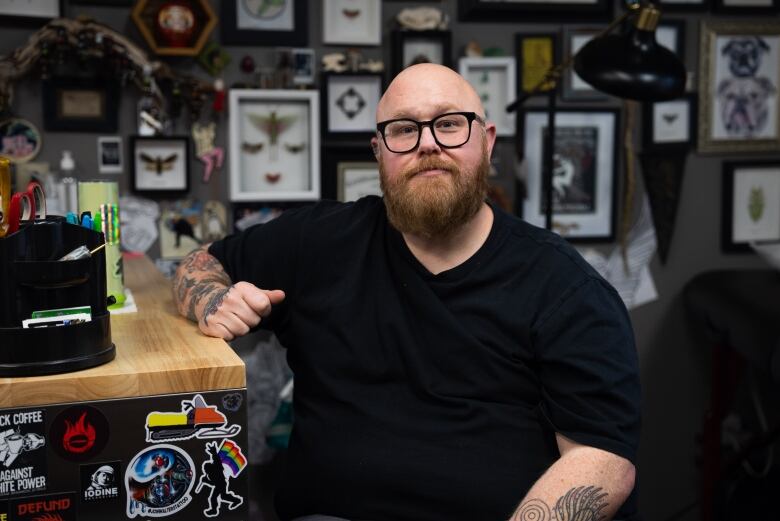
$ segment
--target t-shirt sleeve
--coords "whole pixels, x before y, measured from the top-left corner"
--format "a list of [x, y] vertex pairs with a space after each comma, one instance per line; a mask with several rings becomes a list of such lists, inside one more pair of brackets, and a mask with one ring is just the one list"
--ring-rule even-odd
[[536, 333], [536, 347], [542, 391], [541, 411], [554, 430], [578, 443], [608, 451], [635, 462], [640, 430], [640, 406], [641, 396], [637, 355], [629, 316], [619, 295], [603, 281], [594, 277], [572, 287], [548, 311], [541, 319]]

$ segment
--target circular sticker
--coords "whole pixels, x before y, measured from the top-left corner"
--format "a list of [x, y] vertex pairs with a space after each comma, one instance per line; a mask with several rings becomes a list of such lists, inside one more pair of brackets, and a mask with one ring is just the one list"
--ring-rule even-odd
[[173, 445], [162, 444], [149, 447], [137, 453], [126, 469], [125, 482], [127, 493], [127, 517], [132, 518], [137, 516], [150, 517], [159, 517], [168, 516], [182, 509], [190, 503], [191, 499], [190, 493], [194, 483], [195, 473], [194, 463], [187, 453]]
[[26, 120], [19, 118], [11, 118], [0, 121], [0, 155], [6, 156], [14, 163], [25, 163], [30, 161], [36, 157], [41, 147], [42, 139], [39, 131], [33, 124]]
[[59, 413], [52, 422], [49, 432], [49, 442], [55, 452], [64, 459], [70, 461], [87, 461], [102, 452], [108, 440], [110, 431], [108, 422], [104, 415], [96, 408], [86, 405], [77, 405], [68, 408]]

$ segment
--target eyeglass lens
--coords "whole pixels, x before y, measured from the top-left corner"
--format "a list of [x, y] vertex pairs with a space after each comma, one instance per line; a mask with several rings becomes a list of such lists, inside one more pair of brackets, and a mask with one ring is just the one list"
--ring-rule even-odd
[[[430, 125], [436, 140], [442, 145], [448, 147], [457, 147], [466, 143], [470, 135], [470, 128], [469, 119], [463, 114], [445, 114], [434, 119]], [[420, 132], [420, 126], [416, 120], [398, 120], [390, 123], [384, 128], [384, 136], [387, 147], [393, 152], [408, 152], [417, 146]]]

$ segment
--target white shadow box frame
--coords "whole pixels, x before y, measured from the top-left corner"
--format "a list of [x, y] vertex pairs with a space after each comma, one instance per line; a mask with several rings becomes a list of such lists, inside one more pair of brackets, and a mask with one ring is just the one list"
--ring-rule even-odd
[[323, 0], [323, 44], [374, 45], [379, 45], [381, 41], [382, 30], [381, 25], [381, 14], [382, 8], [380, 0]]
[[230, 120], [229, 124], [230, 190], [231, 201], [254, 201], [315, 200], [320, 198], [320, 185], [319, 94], [315, 91], [304, 91], [261, 89], [231, 89], [229, 96]]
[[516, 61], [514, 57], [464, 57], [459, 59], [459, 73], [469, 82], [479, 95], [486, 113], [486, 118], [496, 125], [497, 135], [501, 137], [515, 136], [516, 124], [516, 116], [505, 109], [517, 96], [516, 85]]

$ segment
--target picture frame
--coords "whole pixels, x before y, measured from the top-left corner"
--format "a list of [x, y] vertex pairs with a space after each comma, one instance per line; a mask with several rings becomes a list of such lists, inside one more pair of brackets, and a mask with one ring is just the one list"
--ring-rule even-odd
[[322, 131], [327, 139], [368, 140], [376, 133], [376, 109], [383, 92], [383, 73], [355, 72], [353, 73], [325, 73], [321, 74], [322, 94]]
[[163, 56], [185, 56], [194, 57], [199, 55], [217, 23], [217, 19], [208, 0], [189, 0], [184, 4], [175, 4], [167, 0], [137, 0], [131, 11], [131, 18], [148, 46], [155, 54]]
[[697, 94], [690, 93], [678, 99], [662, 102], [648, 102], [642, 104], [642, 139], [644, 151], [656, 151], [687, 150], [693, 148], [696, 142], [697, 116]]
[[679, 19], [672, 19], [664, 18], [659, 22], [655, 32], [657, 43], [665, 47], [673, 52], [683, 61], [685, 56], [685, 45], [686, 39], [685, 20]]
[[97, 161], [99, 174], [119, 174], [123, 172], [124, 166], [122, 140], [121, 136], [103, 136], [97, 138]]
[[190, 141], [187, 136], [149, 136], [131, 135], [129, 142], [129, 154], [131, 169], [131, 187], [133, 192], [149, 196], [176, 197], [189, 191], [189, 175]]
[[458, 0], [458, 6], [459, 20], [466, 22], [535, 22], [539, 21], [574, 22], [585, 20], [600, 20], [607, 21], [611, 19], [613, 10], [612, 2], [605, 0], [553, 0], [549, 2], [541, 2], [530, 0], [510, 0], [506, 1], [486, 0]]
[[780, 241], [780, 161], [729, 161], [722, 164], [722, 207], [721, 248], [724, 253], [752, 252], [750, 242]]
[[[608, 100], [609, 96], [599, 91], [580, 78], [573, 67], [569, 67], [563, 74], [563, 78], [561, 96], [563, 100], [572, 101], [601, 101]], [[568, 26], [564, 28], [564, 38], [563, 42], [564, 56], [564, 60], [567, 60], [573, 56], [594, 37], [600, 33], [603, 29], [590, 27], [576, 27]]]
[[229, 123], [230, 191], [231, 201], [294, 201], [315, 200], [320, 198], [320, 118], [319, 95], [316, 91], [271, 89], [231, 89], [229, 96], [229, 108], [231, 116]]
[[741, 152], [765, 152], [776, 151], [780, 145], [780, 101], [778, 90], [780, 83], [780, 22], [712, 22], [704, 21], [700, 30], [699, 113], [698, 152], [703, 154]]
[[0, 2], [0, 23], [4, 24], [25, 25], [43, 25], [53, 19], [62, 17], [64, 12], [63, 0], [29, 0], [22, 2]]
[[516, 127], [514, 114], [507, 113], [506, 106], [514, 100], [517, 92], [516, 85], [516, 62], [513, 56], [506, 57], [464, 57], [459, 59], [459, 72], [472, 86], [480, 97], [485, 111], [486, 118], [496, 125], [496, 132], [498, 137], [509, 137], [514, 136]]
[[710, 8], [710, 0], [659, 0], [659, 7], [664, 12], [699, 12], [708, 11]]
[[426, 61], [451, 67], [451, 45], [452, 35], [450, 31], [427, 30], [423, 31], [395, 30], [392, 34], [392, 63], [394, 76], [409, 65]]
[[324, 154], [323, 167], [323, 198], [328, 198], [346, 202], [352, 201], [365, 195], [382, 195], [379, 185], [379, 166], [368, 143], [367, 144], [361, 147], [354, 146], [344, 147], [327, 147]]
[[35, 125], [26, 119], [13, 117], [0, 120], [0, 155], [7, 157], [13, 164], [17, 164], [27, 163], [35, 159], [42, 147], [43, 139], [42, 134]]
[[292, 80], [294, 85], [312, 85], [315, 81], [316, 68], [315, 61], [316, 61], [314, 48], [295, 48], [290, 50], [293, 69], [293, 76]]
[[[553, 230], [572, 242], [609, 242], [614, 241], [617, 200], [618, 140], [619, 110], [611, 108], [567, 108], [555, 112], [557, 170], [553, 182], [554, 203]], [[545, 226], [545, 208], [543, 192], [544, 135], [547, 125], [547, 110], [528, 109], [523, 112], [523, 135], [524, 153], [527, 163], [527, 197], [522, 206], [523, 218], [532, 225]]]
[[360, 45], [377, 45], [381, 44], [382, 29], [381, 24], [382, 5], [380, 0], [323, 0], [323, 44]]
[[780, 0], [713, 0], [712, 8], [713, 12], [726, 15], [751, 15], [755, 16], [776, 14], [780, 8]]
[[56, 76], [42, 81], [42, 99], [45, 131], [50, 131], [115, 133], [118, 128], [119, 87], [114, 79], [97, 76], [93, 77], [70, 77]]
[[[292, 47], [305, 47], [308, 43], [308, 33], [307, 0], [283, 0], [264, 13], [248, 11], [245, 2], [227, 1], [220, 2], [220, 22], [221, 44], [226, 45]], [[253, 3], [258, 5], [258, 10], [262, 4]]]
[[[516, 80], [517, 92], [522, 93], [529, 93], [541, 82], [549, 69], [560, 63], [560, 35], [556, 33], [515, 33], [515, 51], [517, 76]], [[544, 92], [552, 88], [551, 84], [545, 87]]]

